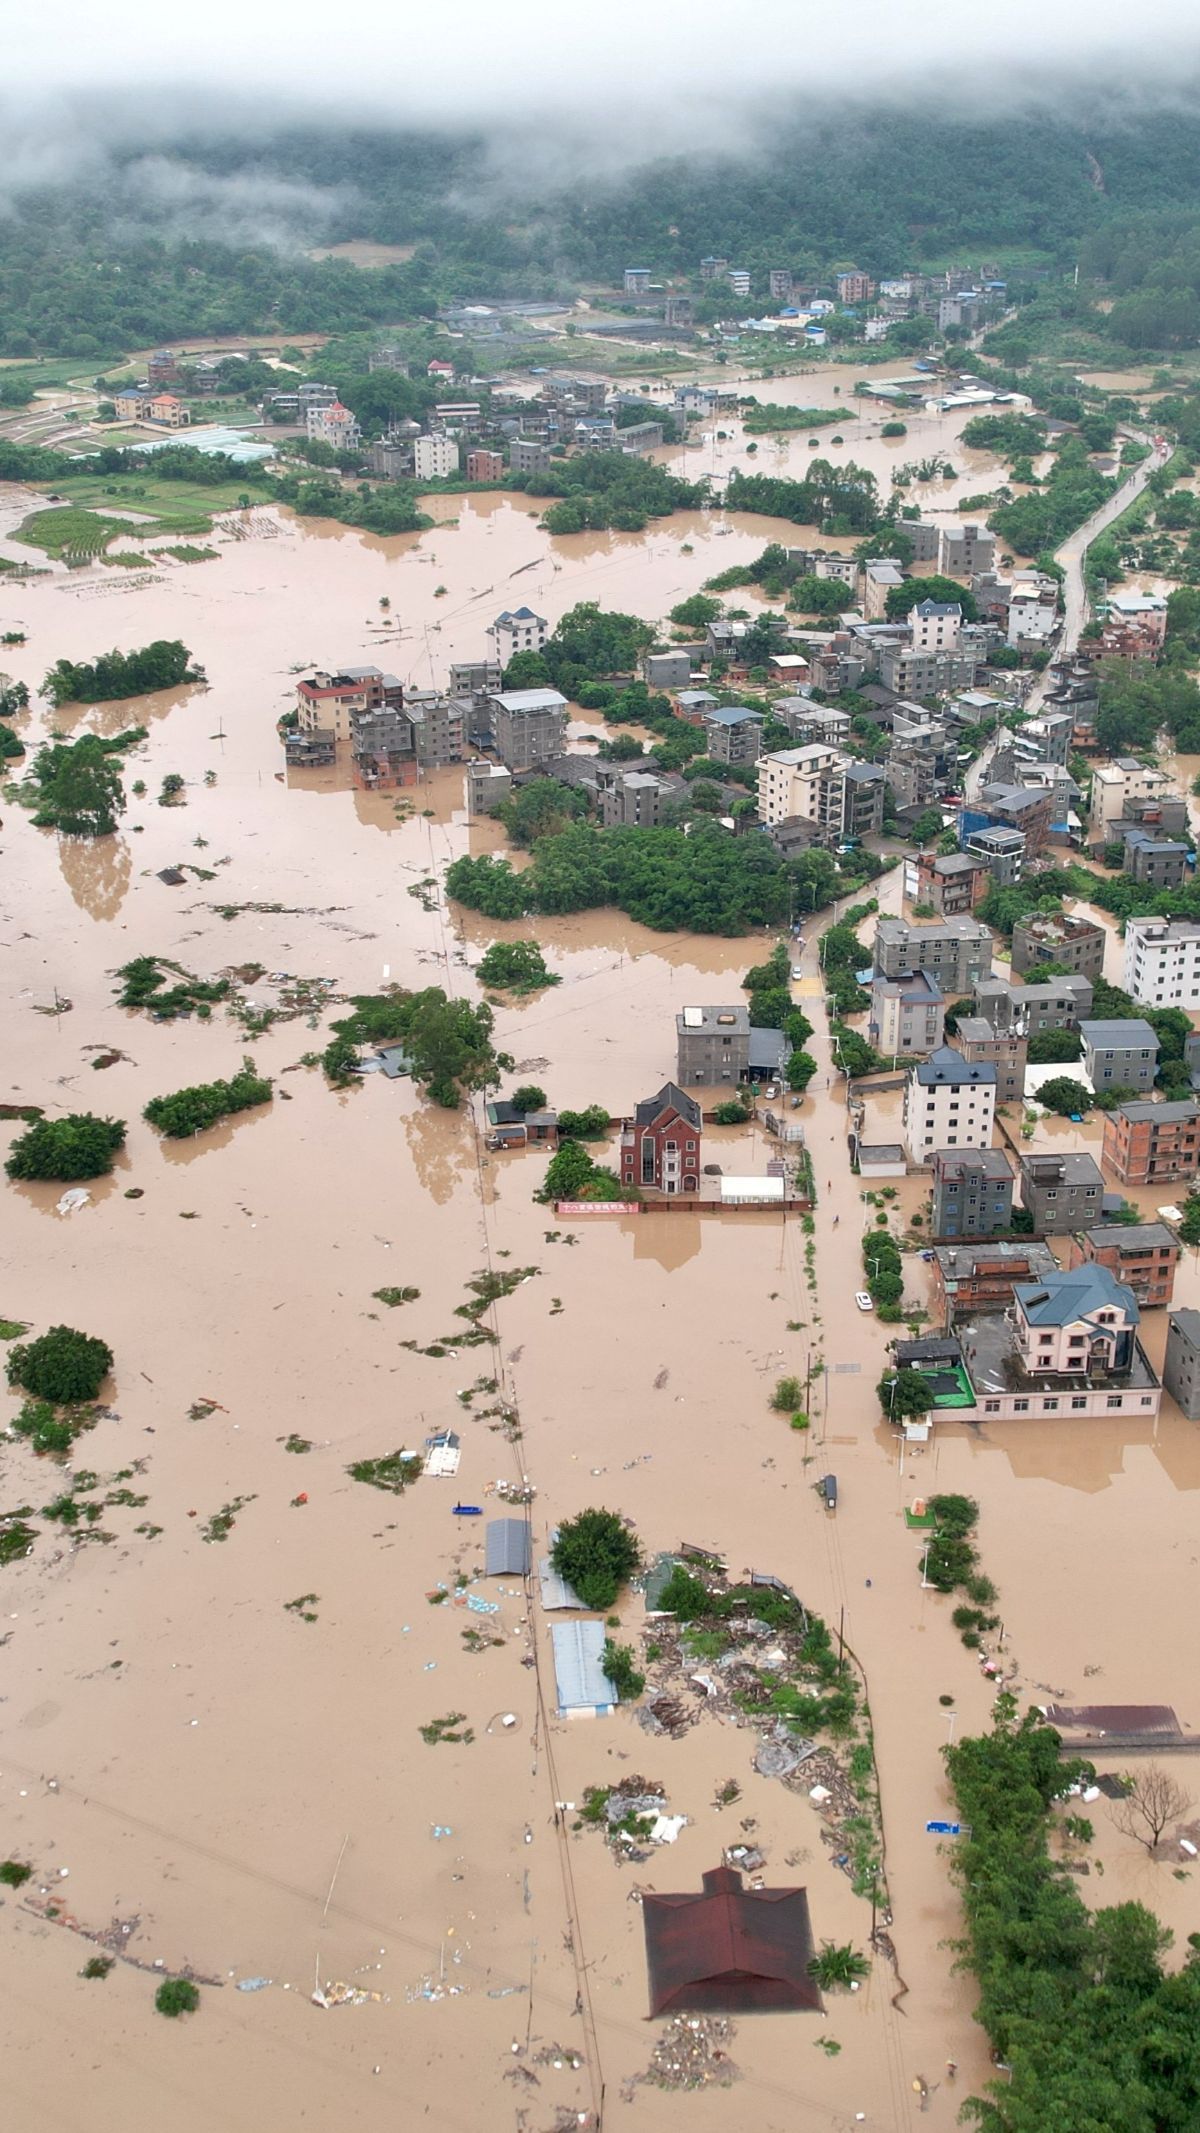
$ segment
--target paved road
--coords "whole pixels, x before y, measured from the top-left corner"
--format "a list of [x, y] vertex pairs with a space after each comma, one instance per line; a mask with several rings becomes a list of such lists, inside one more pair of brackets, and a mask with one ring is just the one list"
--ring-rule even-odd
[[[1170, 448], [1164, 445], [1153, 450], [1149, 458], [1136, 467], [1106, 502], [1056, 549], [1055, 556], [1065, 572], [1063, 588], [1064, 618], [1057, 654], [1060, 658], [1076, 649], [1087, 617], [1084, 563], [1088, 548], [1129, 506], [1142, 492], [1151, 474], [1165, 462]], [[1046, 679], [1040, 676], [1029, 696], [1027, 709], [1035, 709], [1040, 705], [1046, 686]], [[1150, 439], [1139, 433], [1129, 432], [1136, 442], [1150, 443]]]

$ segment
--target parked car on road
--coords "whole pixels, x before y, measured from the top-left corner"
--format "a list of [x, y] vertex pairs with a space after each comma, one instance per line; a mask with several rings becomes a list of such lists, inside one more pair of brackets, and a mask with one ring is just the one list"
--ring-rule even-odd
[[873, 1309], [873, 1300], [867, 1292], [855, 1292], [855, 1302], [860, 1311], [869, 1312]]

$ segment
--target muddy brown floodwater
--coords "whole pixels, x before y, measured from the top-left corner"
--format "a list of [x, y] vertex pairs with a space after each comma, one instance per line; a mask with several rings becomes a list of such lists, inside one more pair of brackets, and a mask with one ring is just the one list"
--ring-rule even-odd
[[[949, 1730], [985, 1724], [990, 1692], [921, 1569], [903, 1507], [933, 1483], [979, 1496], [983, 1563], [998, 1585], [1021, 1690], [1173, 1702], [1186, 1724], [1200, 1716], [1195, 1648], [1148, 1630], [1195, 1608], [1196, 1433], [1167, 1402], [1156, 1424], [968, 1433], [949, 1424], [903, 1472], [874, 1397], [888, 1330], [853, 1309], [863, 1223], [810, 937], [803, 981], [820, 1069], [802, 1109], [819, 1182], [814, 1299], [798, 1219], [674, 1213], [563, 1224], [533, 1203], [541, 1158], [483, 1151], [476, 1113], [442, 1113], [381, 1076], [342, 1096], [297, 1062], [323, 1041], [301, 1016], [252, 1039], [229, 1017], [158, 1026], [114, 1006], [112, 971], [137, 953], [164, 956], [203, 976], [253, 963], [358, 993], [390, 979], [476, 997], [473, 964], [498, 929], [413, 889], [498, 833], [464, 825], [458, 772], [437, 775], [405, 811], [320, 774], [286, 781], [274, 722], [308, 663], [376, 660], [422, 682], [482, 647], [485, 621], [521, 596], [554, 618], [581, 596], [657, 616], [717, 569], [796, 529], [698, 514], [632, 535], [549, 541], [522, 505], [485, 497], [455, 503], [458, 527], [387, 542], [256, 513], [252, 539], [219, 538], [219, 560], [139, 584], [102, 568], [0, 589], [6, 625], [29, 632], [5, 663], [34, 686], [52, 660], [181, 635], [207, 669], [210, 687], [62, 718], [65, 729], [150, 728], [128, 771], [148, 785], [108, 841], [61, 841], [9, 804], [3, 822], [6, 1102], [101, 1110], [130, 1121], [116, 1175], [67, 1218], [54, 1188], [5, 1186], [4, 1317], [102, 1333], [117, 1355], [110, 1414], [75, 1449], [106, 1490], [117, 1472], [145, 1505], [113, 1504], [85, 1540], [41, 1517], [64, 1475], [13, 1438], [1, 1446], [4, 1510], [31, 1505], [36, 1546], [1, 1574], [0, 1853], [35, 1867], [0, 1912], [6, 2098], [13, 2124], [113, 2133], [164, 2119], [181, 2133], [320, 2125], [549, 2128], [621, 2116], [625, 2086], [651, 2059], [638, 1887], [694, 1888], [725, 1846], [752, 1834], [770, 1883], [806, 1883], [817, 1938], [866, 1944], [871, 1917], [833, 1862], [810, 1801], [753, 1772], [754, 1735], [711, 1717], [679, 1739], [649, 1737], [632, 1719], [557, 1720], [547, 1622], [508, 1579], [483, 1588], [497, 1615], [429, 1598], [480, 1568], [483, 1524], [452, 1512], [528, 1475], [538, 1553], [555, 1521], [594, 1501], [630, 1512], [648, 1551], [691, 1540], [785, 1579], [846, 1638], [864, 1666], [878, 1748], [894, 1942], [907, 1996], [885, 1963], [819, 2018], [762, 2016], [736, 2025], [734, 2091], [632, 2089], [631, 2125], [785, 2133], [913, 2126], [926, 2081], [930, 2125], [952, 2126], [961, 2096], [988, 2075], [968, 1982], [950, 1968], [957, 1906], [927, 1821], [949, 1806], [939, 1755]], [[498, 1039], [559, 1103], [627, 1108], [672, 1074], [677, 1007], [729, 998], [762, 944], [655, 935], [615, 913], [538, 924], [559, 987], [498, 1014]], [[689, 1819], [676, 1845], [625, 1869], [554, 1805], [640, 1771]], [[275, 1081], [275, 1101], [188, 1145], [163, 1146], [139, 1115], [151, 1095], [230, 1073], [246, 1049]], [[462, 1433], [461, 1472], [392, 1497], [350, 1479], [349, 1464], [415, 1445], [441, 1425]], [[498, 1345], [435, 1354], [478, 1272], [535, 1269], [492, 1313]], [[1194, 1921], [1188, 1890], [1111, 1838], [1103, 1895], [1148, 1894], [1181, 1936]], [[210, 1978], [195, 2021], [171, 2026], [152, 2013], [153, 1965]], [[808, 1441], [767, 1407], [774, 1380], [819, 1359]], [[707, 1159], [763, 1167], [761, 1135], [712, 1132]], [[521, 1417], [519, 1443], [494, 1430], [493, 1394], [458, 1397], [493, 1374]], [[104, 1984], [82, 1981], [91, 1932], [127, 1955]], [[419, 1727], [461, 1712], [474, 1740], [426, 1746]], [[360, 1988], [362, 2003], [316, 2007], [313, 1982]], [[842, 1485], [835, 1519], [811, 1487], [829, 1465]], [[166, 772], [187, 779], [184, 808], [154, 804]], [[1187, 1257], [1178, 1300], [1200, 1302], [1195, 1255]], [[421, 1291], [395, 1310], [374, 1299], [388, 1285]], [[642, 1603], [627, 1597], [621, 1626], [636, 1643]], [[501, 1641], [473, 1652], [461, 1633], [481, 1625]], [[206, 870], [170, 888], [160, 868]], [[741, 1802], [712, 1805], [731, 1776]]]

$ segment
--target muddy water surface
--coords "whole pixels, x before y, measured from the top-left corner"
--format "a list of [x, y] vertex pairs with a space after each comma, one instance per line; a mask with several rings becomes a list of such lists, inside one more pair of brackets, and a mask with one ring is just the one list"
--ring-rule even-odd
[[[166, 955], [201, 975], [252, 964], [365, 992], [390, 979], [476, 996], [472, 967], [497, 928], [410, 893], [495, 829], [467, 832], [453, 773], [396, 803], [284, 775], [274, 724], [305, 664], [375, 660], [422, 682], [483, 649], [483, 624], [519, 596], [553, 617], [582, 596], [656, 615], [776, 529], [698, 514], [649, 533], [551, 542], [507, 499], [461, 501], [458, 527], [387, 542], [259, 514], [259, 538], [222, 541], [219, 560], [118, 592], [106, 570], [0, 589], [5, 613], [30, 636], [5, 662], [34, 686], [52, 659], [183, 635], [211, 684], [79, 722], [151, 729], [128, 771], [147, 783], [113, 839], [81, 846], [3, 810], [8, 1102], [103, 1110], [131, 1122], [115, 1178], [67, 1218], [50, 1188], [7, 1188], [5, 1316], [101, 1332], [117, 1354], [110, 1415], [78, 1445], [76, 1461], [148, 1498], [102, 1513], [111, 1542], [81, 1542], [36, 1515], [64, 1476], [13, 1441], [1, 1448], [6, 1508], [34, 1507], [35, 1552], [5, 1572], [0, 1772], [4, 1851], [37, 1869], [0, 1929], [10, 2087], [21, 2123], [114, 2130], [169, 2114], [181, 2130], [320, 2124], [550, 2127], [559, 2108], [613, 2115], [650, 2050], [637, 1885], [687, 1889], [743, 1835], [765, 1848], [768, 1882], [808, 1884], [816, 1936], [865, 1944], [870, 1914], [833, 1863], [811, 1804], [752, 1772], [753, 1735], [711, 1716], [678, 1741], [647, 1736], [631, 1718], [557, 1720], [546, 1622], [502, 1579], [494, 1617], [429, 1597], [480, 1567], [482, 1520], [455, 1520], [452, 1506], [529, 1475], [537, 1551], [555, 1520], [593, 1501], [628, 1510], [649, 1550], [691, 1539], [786, 1579], [845, 1636], [866, 1670], [878, 1748], [899, 1983], [882, 1962], [859, 1995], [830, 1997], [824, 2022], [770, 2017], [738, 2025], [735, 2092], [633, 2090], [632, 2116], [649, 2127], [898, 2128], [916, 2123], [915, 2079], [933, 2084], [929, 2121], [947, 2127], [987, 2061], [945, 1946], [957, 1912], [927, 1821], [948, 1805], [938, 1754], [950, 1727], [984, 1724], [990, 1692], [920, 1573], [903, 1506], [930, 1485], [971, 1490], [1021, 1680], [1079, 1694], [1099, 1667], [1105, 1696], [1200, 1704], [1188, 1647], [1153, 1648], [1134, 1606], [1152, 1530], [1157, 1614], [1194, 1605], [1195, 1432], [1167, 1406], [1156, 1427], [971, 1434], [949, 1427], [903, 1469], [877, 1415], [888, 1330], [853, 1309], [863, 1219], [810, 942], [804, 986], [820, 1070], [801, 1111], [818, 1172], [814, 1298], [798, 1219], [665, 1213], [564, 1225], [533, 1202], [540, 1157], [486, 1155], [472, 1115], [441, 1113], [382, 1076], [339, 1096], [299, 1061], [325, 1039], [301, 1017], [252, 1040], [230, 1017], [160, 1027], [114, 1007], [112, 970], [137, 953]], [[762, 944], [658, 936], [613, 913], [538, 923], [559, 987], [497, 1014], [498, 1038], [557, 1103], [627, 1108], [673, 1073], [677, 1008], [731, 997]], [[634, 1771], [662, 1782], [689, 1822], [675, 1847], [624, 1869], [554, 1806]], [[275, 1081], [275, 1101], [190, 1145], [166, 1148], [139, 1116], [149, 1096], [233, 1071], [246, 1049]], [[38, 1915], [49, 1893], [136, 1958], [217, 1980], [181, 2034], [150, 2013], [153, 1978], [122, 1964], [102, 1987], [76, 1979], [89, 1944]], [[449, 1426], [462, 1435], [461, 1474], [391, 1497], [352, 1481], [346, 1468]], [[420, 1355], [461, 1329], [467, 1280], [485, 1268], [534, 1270], [491, 1319], [498, 1344]], [[812, 1374], [812, 1436], [793, 1435], [766, 1404], [781, 1373]], [[763, 1136], [715, 1132], [705, 1160], [762, 1169]], [[1129, 1845], [1112, 1845], [1104, 1894], [1142, 1893], [1145, 1871]], [[383, 1998], [323, 2012], [309, 2002], [314, 1981], [347, 1981]], [[519, 1443], [493, 1428], [496, 1392], [458, 1397], [493, 1376], [521, 1415]], [[427, 1747], [417, 1728], [460, 1711], [474, 1741]], [[842, 1506], [831, 1520], [811, 1484], [832, 1466]], [[185, 807], [155, 805], [166, 772], [187, 778]], [[374, 1291], [417, 1286], [418, 1300], [389, 1310]], [[481, 1625], [504, 1641], [472, 1652], [462, 1631]], [[638, 1641], [640, 1601], [621, 1606], [625, 1640]], [[732, 1775], [743, 1799], [718, 1811], [715, 1790]], [[1184, 1930], [1185, 1885], [1162, 1896]], [[1179, 1297], [1200, 1301], [1189, 1259]]]

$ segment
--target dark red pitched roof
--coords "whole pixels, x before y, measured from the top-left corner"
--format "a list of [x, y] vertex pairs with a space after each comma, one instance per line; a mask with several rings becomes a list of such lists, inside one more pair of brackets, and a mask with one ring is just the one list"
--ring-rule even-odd
[[807, 1969], [814, 1953], [806, 1889], [748, 1890], [736, 1870], [722, 1867], [703, 1874], [703, 1892], [646, 1895], [642, 1898], [652, 2015], [689, 2010], [729, 2013], [806, 2009], [821, 2010], [820, 1991]]

